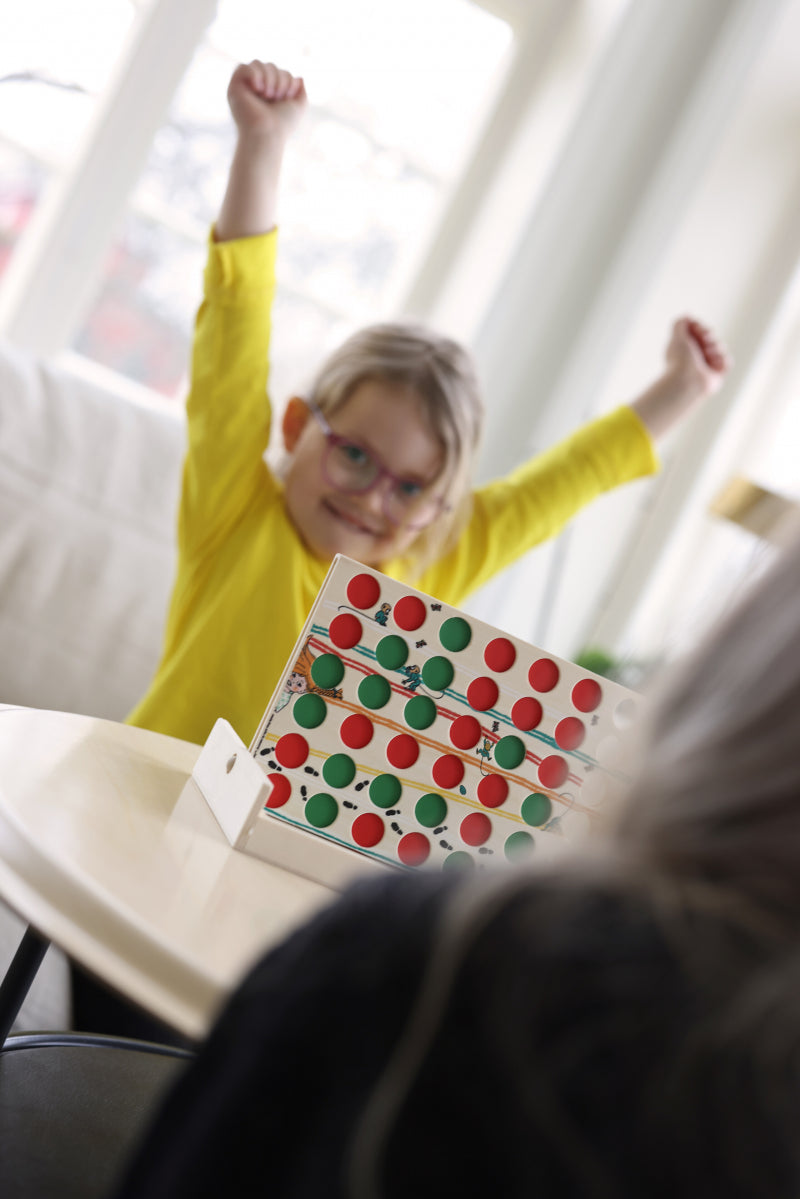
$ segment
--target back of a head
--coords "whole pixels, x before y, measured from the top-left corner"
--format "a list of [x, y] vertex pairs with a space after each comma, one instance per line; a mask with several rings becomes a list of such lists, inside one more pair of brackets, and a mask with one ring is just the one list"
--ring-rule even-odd
[[116, 1199], [207, 1199], [229, 1191], [243, 1198], [273, 1194], [290, 1199], [464, 1199], [465, 1195], [550, 1199], [795, 1199], [800, 1177], [800, 1145], [796, 1133], [798, 1074], [797, 968], [789, 979], [781, 957], [780, 986], [774, 985], [776, 958], [757, 932], [717, 905], [713, 889], [652, 878], [607, 853], [537, 870], [503, 870], [465, 879], [423, 873], [372, 880], [351, 892], [253, 969], [222, 1014], [213, 1033], [154, 1120]]
[[[429, 958], [428, 1000], [443, 972], [436, 1018], [411, 1023], [396, 1051], [399, 1062], [418, 1061], [408, 1082], [386, 1107], [384, 1094], [371, 1100], [384, 1122], [364, 1118], [348, 1199], [440, 1199], [487, 1193], [523, 1199], [539, 1194], [567, 1199], [756, 1199], [795, 1196], [800, 1170], [795, 1131], [798, 1040], [793, 998], [783, 987], [768, 1005], [749, 1002], [771, 976], [771, 955], [752, 932], [718, 911], [705, 888], [658, 886], [619, 863], [596, 861], [533, 876], [511, 890], [487, 920], [480, 916], [481, 884], [474, 884], [477, 910], [458, 910]], [[776, 1023], [787, 1035], [778, 1049]]]

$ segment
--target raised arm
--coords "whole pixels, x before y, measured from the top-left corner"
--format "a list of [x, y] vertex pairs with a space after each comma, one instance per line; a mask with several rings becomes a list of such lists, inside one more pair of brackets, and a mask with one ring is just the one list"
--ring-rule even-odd
[[307, 102], [303, 79], [273, 65], [254, 60], [235, 69], [228, 88], [228, 102], [239, 133], [230, 169], [227, 188], [215, 227], [215, 237], [219, 242], [267, 233], [276, 225], [278, 185], [286, 141], [301, 118]]
[[683, 317], [675, 321], [665, 355], [665, 368], [662, 374], [642, 393], [631, 404], [647, 428], [653, 440], [659, 440], [705, 399], [719, 390], [732, 363], [723, 345], [710, 329], [692, 318]]
[[307, 101], [302, 80], [272, 65], [255, 61], [235, 68], [228, 87], [228, 102], [239, 133], [204, 278], [204, 296], [196, 320], [187, 408], [189, 452], [187, 456], [181, 506], [181, 546], [211, 545], [215, 536], [221, 540], [258, 493], [269, 474], [262, 458], [270, 435], [271, 412], [267, 392], [276, 247], [274, 231], [280, 171], [286, 141], [302, 115]]

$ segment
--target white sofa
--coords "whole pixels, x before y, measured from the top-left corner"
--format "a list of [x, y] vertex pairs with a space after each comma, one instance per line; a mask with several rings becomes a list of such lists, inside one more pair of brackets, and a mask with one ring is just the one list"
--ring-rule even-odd
[[[120, 720], [145, 690], [158, 658], [174, 565], [174, 528], [184, 442], [183, 416], [92, 384], [66, 368], [45, 364], [9, 345], [0, 343], [0, 703], [75, 712]], [[50, 951], [18, 1022], [19, 1029], [66, 1027], [69, 1023], [66, 965], [60, 954]], [[3, 974], [22, 932], [22, 924], [5, 908], [0, 906], [0, 970]]]

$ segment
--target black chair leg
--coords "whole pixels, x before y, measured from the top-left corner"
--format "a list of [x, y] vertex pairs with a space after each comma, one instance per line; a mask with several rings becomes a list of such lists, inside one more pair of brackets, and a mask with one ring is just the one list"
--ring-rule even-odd
[[4, 1042], [10, 1031], [49, 946], [50, 942], [29, 926], [24, 934], [17, 950], [0, 985], [0, 1044]]

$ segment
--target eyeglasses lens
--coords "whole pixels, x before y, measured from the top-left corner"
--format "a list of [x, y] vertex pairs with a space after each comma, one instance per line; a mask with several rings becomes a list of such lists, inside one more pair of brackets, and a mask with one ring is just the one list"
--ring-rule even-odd
[[380, 473], [380, 468], [368, 452], [355, 443], [329, 440], [325, 462], [326, 473], [331, 484], [344, 490], [359, 492], [368, 490]]
[[[353, 442], [329, 438], [324, 463], [324, 472], [328, 482], [337, 489], [355, 494], [367, 492], [382, 474], [382, 467], [364, 448]], [[396, 479], [386, 492], [384, 499], [384, 510], [387, 516], [394, 524], [412, 529], [421, 529], [433, 522], [443, 509], [440, 498], [408, 490], [408, 484]]]

